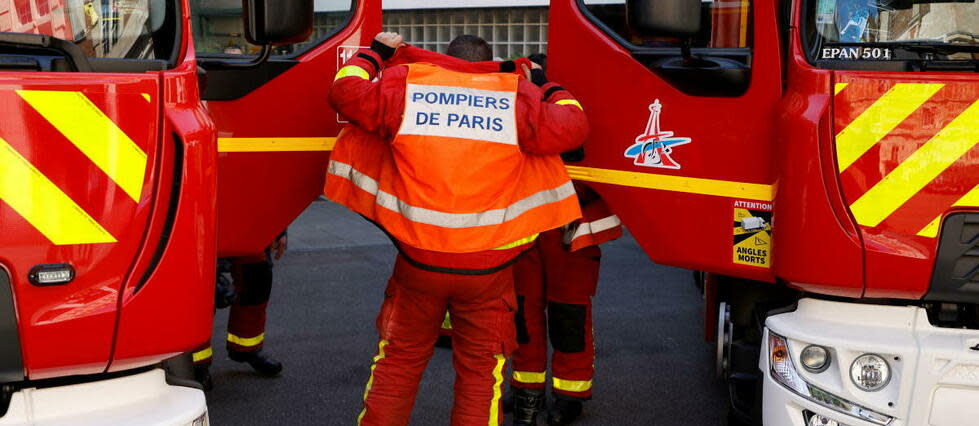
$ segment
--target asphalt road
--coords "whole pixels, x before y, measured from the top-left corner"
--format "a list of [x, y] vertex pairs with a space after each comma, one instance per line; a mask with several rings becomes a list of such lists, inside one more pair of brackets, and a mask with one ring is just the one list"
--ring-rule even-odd
[[[285, 369], [280, 377], [266, 378], [254, 375], [248, 366], [227, 360], [223, 342], [228, 311], [219, 311], [215, 323], [215, 360], [212, 371], [215, 387], [207, 396], [213, 425], [355, 425], [376, 344], [374, 321], [396, 252], [384, 235], [361, 218], [330, 202], [316, 201], [290, 228], [290, 249], [275, 268], [275, 280], [268, 312], [266, 352], [282, 361]], [[597, 351], [594, 399], [587, 403], [579, 425], [724, 425], [726, 398], [723, 385], [713, 377], [713, 348], [702, 340], [701, 298], [693, 285], [689, 271], [652, 264], [631, 237], [627, 237], [604, 246], [602, 269], [594, 316]], [[412, 419], [412, 425], [447, 425], [452, 398], [453, 374], [449, 350], [438, 349], [423, 379]]]

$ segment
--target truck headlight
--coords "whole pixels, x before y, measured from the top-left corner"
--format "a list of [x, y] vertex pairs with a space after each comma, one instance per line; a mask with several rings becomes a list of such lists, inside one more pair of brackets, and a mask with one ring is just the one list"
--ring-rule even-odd
[[875, 354], [864, 354], [854, 360], [850, 369], [850, 374], [852, 382], [860, 389], [866, 392], [873, 392], [881, 390], [889, 383], [891, 376], [890, 366], [884, 358]]
[[830, 365], [830, 357], [829, 352], [825, 347], [814, 345], [809, 345], [803, 349], [800, 355], [800, 362], [808, 371], [815, 373], [820, 373], [826, 370]]
[[808, 400], [835, 411], [883, 426], [887, 425], [892, 421], [892, 417], [876, 412], [830, 393], [805, 381], [798, 373], [792, 361], [787, 341], [784, 337], [780, 336], [769, 330], [769, 349], [770, 373], [773, 379], [793, 392]]

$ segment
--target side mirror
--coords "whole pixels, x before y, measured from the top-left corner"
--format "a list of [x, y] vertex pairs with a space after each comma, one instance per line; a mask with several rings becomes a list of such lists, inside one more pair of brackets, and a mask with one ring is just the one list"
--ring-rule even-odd
[[686, 38], [694, 36], [701, 30], [701, 0], [627, 0], [626, 4], [629, 27], [640, 36], [656, 36]]
[[304, 41], [311, 35], [313, 27], [314, 0], [242, 0], [242, 5], [244, 18], [245, 36], [249, 43], [262, 46], [291, 44]]

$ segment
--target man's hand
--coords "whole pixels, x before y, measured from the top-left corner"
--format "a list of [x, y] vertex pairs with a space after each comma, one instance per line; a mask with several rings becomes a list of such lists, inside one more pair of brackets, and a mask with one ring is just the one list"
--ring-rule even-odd
[[284, 233], [272, 243], [269, 248], [272, 253], [275, 260], [279, 260], [287, 249], [288, 241], [287, 234]]
[[540, 65], [535, 62], [531, 62], [531, 66], [530, 68], [525, 65], [521, 65], [522, 70], [527, 80], [532, 80], [532, 69], [543, 69]]
[[399, 34], [394, 32], [382, 32], [376, 35], [375, 40], [393, 49], [396, 49], [405, 45], [403, 41], [403, 37]]

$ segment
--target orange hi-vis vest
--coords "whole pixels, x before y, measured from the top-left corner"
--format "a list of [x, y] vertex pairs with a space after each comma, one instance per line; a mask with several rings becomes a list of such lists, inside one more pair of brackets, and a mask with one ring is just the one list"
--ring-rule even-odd
[[541, 232], [562, 226], [580, 217], [581, 213], [574, 188], [559, 155], [532, 155], [523, 153], [519, 147], [517, 124], [517, 75], [500, 73], [471, 74], [447, 70], [433, 65], [417, 63], [408, 65], [402, 123], [390, 144], [379, 136], [354, 127], [347, 127], [339, 137], [330, 162], [325, 193], [328, 197], [377, 223], [396, 239], [414, 247], [438, 252], [467, 253], [494, 249], [530, 239]]

